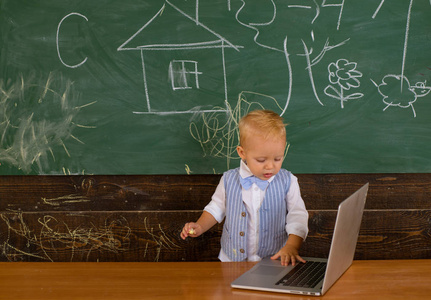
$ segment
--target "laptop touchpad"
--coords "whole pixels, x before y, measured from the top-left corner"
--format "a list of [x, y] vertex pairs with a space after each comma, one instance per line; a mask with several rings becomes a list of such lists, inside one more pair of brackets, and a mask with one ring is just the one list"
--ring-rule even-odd
[[282, 272], [286, 270], [286, 268], [284, 267], [276, 268], [278, 267], [270, 266], [260, 266], [253, 271], [252, 272], [253, 274], [262, 275], [273, 275], [271, 276], [277, 275]]

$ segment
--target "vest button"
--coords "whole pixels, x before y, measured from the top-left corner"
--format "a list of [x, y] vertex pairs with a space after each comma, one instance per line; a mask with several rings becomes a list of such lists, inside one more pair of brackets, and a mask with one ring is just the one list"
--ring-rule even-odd
[[240, 249], [240, 253], [245, 253], [245, 250], [244, 249]]
[[241, 235], [239, 236], [244, 236], [245, 234], [245, 233], [241, 231], [239, 234]]
[[246, 215], [245, 211], [244, 213], [243, 211], [241, 214], [242, 217], [245, 217]]

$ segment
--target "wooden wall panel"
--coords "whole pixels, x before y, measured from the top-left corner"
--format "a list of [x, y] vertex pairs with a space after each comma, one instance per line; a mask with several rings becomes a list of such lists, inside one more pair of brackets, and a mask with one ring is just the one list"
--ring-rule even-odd
[[[220, 178], [218, 175], [134, 176], [0, 176], [0, 261], [217, 261], [222, 225], [216, 226], [199, 238], [183, 241], [179, 235], [184, 222], [196, 220], [209, 200]], [[300, 174], [299, 179], [303, 197], [310, 214], [309, 224], [310, 232], [301, 252], [302, 256], [327, 256], [338, 204], [366, 182], [371, 183], [355, 258], [360, 259], [431, 258], [431, 174], [318, 174], [314, 175]]]

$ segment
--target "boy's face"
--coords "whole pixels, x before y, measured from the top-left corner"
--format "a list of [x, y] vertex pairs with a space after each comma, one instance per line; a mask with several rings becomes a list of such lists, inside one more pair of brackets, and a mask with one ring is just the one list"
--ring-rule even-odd
[[249, 168], [253, 175], [263, 180], [267, 180], [272, 176], [278, 173], [282, 165], [286, 144], [285, 138], [265, 138], [259, 135], [255, 135], [247, 138], [244, 145], [237, 147], [237, 151], [242, 160], [246, 161]]

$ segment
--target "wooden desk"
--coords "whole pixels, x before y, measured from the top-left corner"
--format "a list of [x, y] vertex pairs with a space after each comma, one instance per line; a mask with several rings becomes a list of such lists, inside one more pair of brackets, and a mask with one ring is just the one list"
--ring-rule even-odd
[[[262, 299], [317, 299], [320, 297], [309, 297], [234, 289], [230, 288], [230, 282], [251, 267], [255, 263], [186, 262], [130, 263], [0, 263], [0, 299], [105, 299], [245, 299], [249, 300]], [[385, 261], [354, 261], [353, 265], [323, 297], [325, 299], [431, 299], [431, 260], [387, 260]]]

